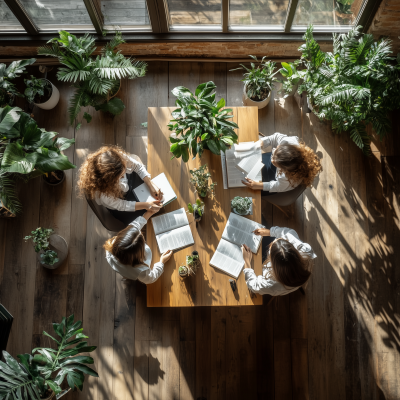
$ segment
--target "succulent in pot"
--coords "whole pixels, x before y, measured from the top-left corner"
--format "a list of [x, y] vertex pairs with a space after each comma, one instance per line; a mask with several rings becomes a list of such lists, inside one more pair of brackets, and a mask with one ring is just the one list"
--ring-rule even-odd
[[208, 172], [207, 163], [197, 168], [189, 171], [191, 175], [190, 182], [194, 185], [195, 189], [199, 196], [204, 198], [208, 195], [212, 199], [215, 195], [214, 187], [218, 184], [216, 182], [212, 182], [210, 172]]
[[256, 56], [248, 55], [260, 65], [256, 67], [252, 61], [250, 64], [252, 68], [248, 68], [240, 63], [241, 67], [230, 70], [231, 71], [245, 69], [244, 78], [240, 81], [244, 82], [243, 97], [243, 104], [247, 106], [255, 106], [261, 109], [268, 105], [271, 98], [272, 91], [274, 87], [274, 82], [278, 81], [275, 76], [279, 71], [274, 72], [276, 63], [271, 61], [265, 61], [266, 57], [263, 57], [260, 62]]
[[224, 109], [226, 100], [222, 99], [217, 102], [215, 93], [216, 85], [211, 81], [209, 82], [200, 84], [196, 89], [194, 94], [187, 88], [180, 86], [175, 88], [171, 91], [177, 98], [175, 105], [181, 107], [174, 110], [172, 113], [173, 118], [167, 126], [169, 130], [176, 134], [170, 137], [171, 146], [169, 151], [173, 154], [172, 159], [182, 157], [183, 162], [188, 162], [190, 153], [194, 159], [197, 155], [201, 158], [203, 151], [207, 149], [219, 156], [221, 151], [225, 152], [231, 145], [238, 142], [238, 136], [233, 130], [239, 126], [234, 122], [228, 120], [233, 118], [232, 109]]
[[188, 275], [188, 270], [187, 266], [180, 266], [178, 270], [179, 276], [182, 278], [186, 278]]
[[246, 215], [250, 212], [252, 204], [252, 199], [248, 197], [244, 197], [236, 196], [231, 201], [231, 206], [234, 212], [239, 215]]
[[204, 213], [204, 202], [199, 199], [197, 199], [195, 203], [193, 205], [190, 203], [188, 203], [188, 208], [189, 212], [193, 214], [195, 221], [200, 221]]
[[192, 252], [192, 254], [186, 256], [186, 264], [188, 275], [194, 275], [200, 264], [198, 252], [196, 251], [194, 252]]

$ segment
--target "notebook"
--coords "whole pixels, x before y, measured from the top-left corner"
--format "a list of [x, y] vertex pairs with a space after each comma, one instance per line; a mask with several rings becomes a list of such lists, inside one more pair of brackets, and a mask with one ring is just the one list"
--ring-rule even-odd
[[254, 234], [253, 231], [258, 228], [264, 228], [264, 226], [256, 222], [241, 216], [231, 213], [215, 253], [210, 261], [210, 265], [211, 265], [223, 271], [234, 278], [238, 278], [239, 275], [244, 265], [244, 261], [241, 249], [242, 244], [246, 244], [250, 248], [253, 253], [257, 253], [263, 238]]
[[[157, 176], [151, 180], [163, 193], [162, 201], [164, 206], [168, 204], [177, 199], [177, 197], [168, 180], [164, 173], [162, 173]], [[145, 182], [134, 189], [134, 193], [139, 202], [148, 202], [156, 200], [156, 199], [152, 197], [149, 188]]]
[[175, 250], [182, 249], [191, 245], [194, 244], [194, 241], [187, 216], [184, 208], [182, 208], [172, 212], [156, 216], [151, 219], [157, 242], [160, 252], [162, 253], [168, 250]]
[[[256, 142], [245, 142], [238, 145], [234, 145], [233, 149], [226, 150], [224, 157], [221, 157], [222, 171], [224, 184], [224, 188], [244, 187], [245, 185], [241, 182], [247, 177], [256, 181], [262, 181], [262, 175], [261, 170], [263, 165], [261, 162], [261, 148]], [[252, 169], [249, 170], [250, 174], [246, 172], [248, 170], [238, 168], [238, 165], [242, 162], [241, 166], [252, 166]]]

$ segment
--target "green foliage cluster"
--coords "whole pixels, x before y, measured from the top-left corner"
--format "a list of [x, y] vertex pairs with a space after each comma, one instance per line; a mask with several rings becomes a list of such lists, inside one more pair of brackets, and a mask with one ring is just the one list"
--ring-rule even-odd
[[23, 97], [23, 95], [19, 93], [15, 86], [11, 81], [19, 76], [23, 73], [25, 73], [25, 67], [34, 63], [37, 59], [31, 58], [33, 59], [13, 61], [7, 68], [6, 64], [0, 63], [0, 107], [4, 107], [6, 105], [12, 105], [14, 96]]
[[47, 250], [49, 247], [49, 238], [54, 232], [55, 231], [51, 228], [42, 228], [40, 227], [31, 232], [31, 235], [23, 237], [25, 241], [32, 240], [34, 244], [34, 246], [35, 252], [39, 252], [42, 250]]
[[360, 26], [354, 28], [346, 34], [334, 35], [333, 52], [322, 52], [318, 44], [313, 37], [313, 29], [312, 24], [307, 30], [304, 36], [306, 43], [299, 47], [302, 54], [301, 59], [306, 68], [303, 81], [298, 90], [299, 94], [306, 90], [308, 96], [312, 103], [315, 114], [321, 119], [332, 121], [332, 129], [338, 133], [345, 131], [349, 133], [351, 138], [360, 149], [366, 154], [370, 154], [370, 147], [371, 137], [366, 128], [369, 123], [381, 139], [390, 131], [391, 125], [388, 113], [392, 110], [398, 109], [400, 105], [400, 57], [391, 57], [392, 49], [390, 39], [385, 39], [375, 42], [372, 34], [362, 34]]
[[20, 205], [12, 188], [12, 181], [18, 178], [22, 178], [26, 181], [35, 177], [58, 170], [66, 170], [75, 167], [62, 152], [71, 146], [76, 140], [58, 137], [56, 132], [48, 132], [38, 127], [37, 123], [27, 114], [17, 107], [6, 106], [0, 109], [0, 199], [3, 204], [11, 211], [15, 214], [20, 210]]
[[196, 265], [199, 259], [199, 256], [197, 255], [188, 255], [186, 258], [187, 265], [189, 266]]
[[285, 79], [279, 80], [282, 84], [282, 88], [277, 92], [284, 95], [283, 98], [285, 98], [293, 94], [296, 87], [300, 82], [305, 72], [297, 70], [297, 68], [300, 64], [300, 60], [297, 60], [293, 62], [287, 62], [289, 63], [283, 62], [281, 63], [282, 67], [279, 71], [284, 78]]
[[26, 83], [26, 88], [24, 94], [28, 102], [33, 103], [37, 95], [39, 99], [45, 95], [45, 89], [47, 92], [48, 96], [50, 96], [52, 92], [52, 87], [50, 83], [47, 79], [37, 78], [31, 75], [31, 79], [24, 79], [25, 85]]
[[56, 252], [52, 250], [46, 250], [45, 252], [40, 255], [40, 263], [43, 265], [53, 265], [59, 261], [57, 252]]
[[343, 14], [347, 14], [351, 15], [352, 13], [351, 7], [354, 2], [354, 0], [335, 0], [335, 10]]
[[56, 348], [45, 348], [39, 347], [32, 350], [32, 354], [22, 354], [18, 355], [19, 362], [8, 353], [3, 351], [5, 362], [0, 361], [0, 400], [39, 400], [49, 394], [51, 390], [58, 394], [62, 391], [61, 386], [65, 378], [71, 390], [77, 388], [82, 389], [86, 374], [97, 377], [97, 372], [84, 364], [94, 364], [94, 359], [89, 356], [77, 356], [82, 353], [89, 353], [95, 350], [97, 346], [88, 346], [87, 341], [81, 341], [88, 338], [83, 332], [81, 320], [74, 323], [74, 314], [67, 318], [63, 317], [61, 323], [53, 323], [53, 328], [59, 340], [45, 332], [42, 333], [55, 342]]
[[259, 62], [256, 56], [248, 55], [254, 60], [261, 65], [257, 66], [251, 61], [251, 68], [248, 68], [240, 63], [241, 67], [230, 70], [231, 71], [244, 69], [246, 72], [243, 74], [244, 78], [240, 81], [244, 82], [246, 93], [249, 98], [254, 101], [261, 101], [267, 98], [269, 93], [273, 90], [274, 82], [278, 81], [275, 76], [279, 71], [274, 72], [277, 63], [270, 61], [265, 61], [266, 57], [263, 57]]
[[205, 197], [208, 195], [212, 199], [215, 195], [214, 188], [218, 183], [211, 181], [211, 175], [208, 171], [207, 163], [203, 165], [190, 171], [191, 176], [190, 181], [194, 186], [200, 197]]
[[202, 217], [204, 209], [204, 202], [199, 199], [197, 199], [195, 203], [193, 205], [190, 203], [188, 203], [188, 209], [190, 213], [194, 214], [195, 212], [201, 217]]
[[249, 210], [249, 208], [252, 203], [252, 202], [251, 198], [245, 197], [235, 196], [231, 201], [231, 207], [237, 211], [237, 212], [242, 214]]
[[238, 138], [233, 128], [238, 128], [237, 124], [228, 120], [233, 118], [232, 109], [221, 109], [226, 106], [224, 98], [217, 102], [215, 92], [216, 86], [212, 81], [200, 84], [196, 89], [194, 94], [188, 89], [182, 86], [178, 86], [171, 91], [177, 98], [175, 105], [181, 107], [172, 111], [172, 119], [168, 125], [169, 130], [175, 132], [176, 137], [170, 137], [172, 158], [181, 158], [186, 163], [189, 159], [191, 153], [194, 159], [197, 155], [201, 157], [204, 149], [208, 149], [215, 154], [220, 155], [220, 151], [225, 152], [227, 148], [237, 142]]
[[[119, 90], [120, 80], [125, 78], [132, 79], [145, 76], [147, 64], [141, 61], [134, 61], [129, 58], [125, 58], [121, 52], [116, 50], [117, 46], [125, 42], [120, 32], [116, 32], [114, 38], [101, 49], [101, 54], [94, 58], [93, 53], [96, 49], [95, 38], [88, 34], [78, 38], [66, 31], [59, 31], [59, 38], [52, 38], [47, 45], [38, 48], [38, 54], [57, 58], [64, 67], [59, 68], [57, 78], [62, 81], [74, 83], [75, 93], [70, 102], [69, 112], [70, 122], [73, 126], [82, 107], [92, 106], [97, 110], [111, 113], [113, 115], [119, 115], [126, 107], [120, 98], [110, 98]], [[85, 111], [84, 119], [89, 123], [93, 117]], [[75, 128], [80, 129], [81, 122]]]

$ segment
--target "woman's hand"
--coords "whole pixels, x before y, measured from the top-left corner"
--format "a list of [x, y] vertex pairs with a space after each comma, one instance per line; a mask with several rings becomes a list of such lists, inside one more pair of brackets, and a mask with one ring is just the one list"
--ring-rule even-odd
[[146, 204], [145, 209], [146, 209], [154, 214], [155, 213], [156, 213], [161, 209], [163, 205], [161, 201], [157, 200], [153, 201], [147, 202], [144, 204]]
[[263, 188], [263, 183], [261, 182], [257, 182], [246, 177], [245, 180], [242, 180], [242, 183], [246, 185], [248, 187], [254, 190], [262, 190]]
[[163, 194], [161, 190], [151, 181], [149, 177], [146, 177], [144, 180], [147, 185], [148, 186], [152, 197], [156, 199], [161, 201], [163, 197]]
[[253, 232], [255, 235], [262, 236], [270, 236], [270, 230], [266, 228], [258, 228], [253, 231]]
[[243, 257], [245, 262], [245, 267], [243, 268], [251, 268], [252, 253], [250, 249], [247, 245], [243, 244], [241, 248], [242, 250]]
[[173, 255], [173, 251], [172, 250], [168, 250], [162, 254], [160, 258], [160, 262], [162, 262], [164, 264], [169, 261], [169, 260], [172, 256]]

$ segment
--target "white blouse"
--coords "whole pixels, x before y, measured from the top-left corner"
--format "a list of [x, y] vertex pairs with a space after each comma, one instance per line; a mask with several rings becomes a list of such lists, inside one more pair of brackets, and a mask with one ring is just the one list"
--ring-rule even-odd
[[[272, 147], [272, 153], [271, 158], [274, 153], [277, 147], [281, 144], [285, 144], [300, 145], [298, 136], [288, 136], [278, 132], [273, 135], [261, 138], [262, 146], [262, 150], [266, 151], [270, 147]], [[293, 189], [299, 185], [299, 183], [293, 183], [293, 185], [290, 184], [284, 173], [279, 173], [278, 168], [275, 176], [276, 180], [268, 182], [263, 182], [263, 190], [271, 192], [283, 192], [288, 191]]]
[[[124, 277], [128, 279], [134, 280], [138, 280], [146, 284], [150, 284], [156, 281], [160, 277], [164, 269], [164, 265], [161, 261], [154, 264], [153, 268], [150, 268], [151, 263], [152, 259], [152, 253], [150, 247], [145, 243], [145, 259], [143, 264], [133, 266], [129, 265], [125, 265], [120, 262], [114, 255], [107, 251], [106, 252], [106, 258], [108, 262], [113, 269]], [[148, 221], [140, 215], [139, 217], [129, 224], [141, 230]]]
[[[104, 206], [108, 208], [113, 210], [126, 211], [135, 211], [136, 201], [128, 201], [121, 199], [117, 198], [113, 198], [100, 193], [96, 193], [95, 198], [96, 203]], [[126, 172], [119, 182], [119, 186], [125, 194], [129, 189], [127, 174], [131, 174], [132, 172], [136, 172], [142, 180], [147, 176], [150, 177], [150, 175], [147, 171], [144, 165], [135, 160], [133, 157], [124, 155], [124, 157], [127, 163], [127, 167]]]
[[[270, 261], [266, 265], [263, 266], [263, 274], [259, 276], [256, 275], [253, 269], [249, 268], [245, 268], [244, 271], [246, 283], [249, 289], [255, 293], [264, 294], [268, 294], [274, 296], [286, 295], [298, 289], [300, 287], [286, 287], [274, 279], [272, 267]], [[299, 252], [312, 259], [317, 257], [309, 244], [302, 242], [295, 230], [287, 228], [275, 227], [270, 228], [270, 237], [283, 238], [289, 241]]]

